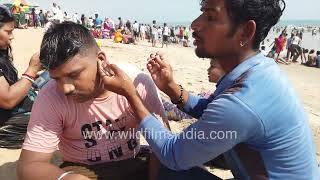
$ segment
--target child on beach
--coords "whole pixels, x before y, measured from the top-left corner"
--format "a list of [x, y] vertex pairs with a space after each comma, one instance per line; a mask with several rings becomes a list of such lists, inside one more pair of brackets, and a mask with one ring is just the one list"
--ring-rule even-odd
[[[183, 112], [179, 109], [178, 110], [177, 106], [166, 100], [162, 99], [163, 104], [168, 118], [170, 120], [179, 121], [183, 119], [191, 119], [193, 118], [189, 115]], [[210, 66], [207, 71], [208, 71], [208, 78], [209, 82], [214, 83], [218, 83], [219, 81], [225, 74], [224, 70], [222, 68], [219, 63], [216, 59], [211, 59], [210, 64]], [[198, 95], [205, 98], [209, 98], [211, 94], [212, 96], [213, 91], [211, 90], [207, 92], [202, 92]]]
[[307, 60], [306, 65], [311, 67], [316, 65], [317, 54], [316, 56], [315, 51], [313, 48], [312, 50], [310, 50], [308, 57], [308, 62]]

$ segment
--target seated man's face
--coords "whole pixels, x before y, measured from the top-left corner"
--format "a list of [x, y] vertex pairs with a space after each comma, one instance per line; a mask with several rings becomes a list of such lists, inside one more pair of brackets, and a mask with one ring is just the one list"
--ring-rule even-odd
[[99, 74], [97, 70], [97, 55], [93, 53], [86, 55], [82, 55], [78, 54], [57, 68], [53, 70], [49, 70], [51, 78], [55, 79], [57, 83], [58, 88], [67, 96], [72, 98], [78, 102], [84, 102], [89, 100], [95, 97], [102, 91], [102, 87], [100, 85], [100, 78]]

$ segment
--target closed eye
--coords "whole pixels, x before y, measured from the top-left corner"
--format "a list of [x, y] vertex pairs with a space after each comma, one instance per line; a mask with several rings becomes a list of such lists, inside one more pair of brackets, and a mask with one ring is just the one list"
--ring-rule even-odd
[[72, 79], [77, 79], [79, 77], [80, 73], [81, 72], [75, 72], [77, 73], [73, 73], [68, 76]]
[[84, 69], [80, 69], [69, 73], [68, 76], [69, 78], [73, 79], [77, 79], [78, 78], [80, 74]]

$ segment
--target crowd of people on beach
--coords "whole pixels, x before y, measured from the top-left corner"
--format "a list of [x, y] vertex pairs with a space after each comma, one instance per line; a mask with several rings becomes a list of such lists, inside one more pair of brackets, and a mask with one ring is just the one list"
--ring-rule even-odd
[[[123, 180], [127, 179], [152, 180], [198, 179], [205, 180], [222, 180], [204, 169], [203, 165], [209, 162], [214, 165], [231, 171], [235, 179], [272, 179], [276, 180], [289, 179], [320, 180], [320, 172], [308, 117], [290, 82], [277, 63], [295, 61], [300, 57], [304, 59], [303, 63], [312, 66], [319, 60], [314, 56], [315, 50], [309, 52], [308, 60], [301, 45], [302, 32], [292, 31], [287, 58], [282, 60], [281, 54], [287, 41], [287, 30], [284, 29], [274, 43], [274, 47], [270, 53], [263, 52], [267, 35], [280, 19], [286, 8], [284, 0], [220, 1], [200, 0], [202, 14], [192, 22], [191, 28], [197, 57], [210, 60], [210, 65], [206, 72], [210, 82], [216, 83], [216, 89], [196, 96], [189, 92], [174, 78], [173, 69], [168, 58], [158, 52], [150, 54], [146, 62], [147, 74], [127, 63], [110, 62], [107, 53], [102, 50], [95, 38], [110, 38], [119, 43], [136, 43], [138, 39], [149, 39], [154, 47], [162, 37], [162, 46], [177, 36], [179, 41], [189, 41], [188, 28], [179, 27], [176, 36], [171, 38], [171, 30], [166, 23], [160, 28], [154, 20], [151, 25], [125, 22], [119, 16], [117, 24], [107, 17], [104, 22], [97, 13], [91, 23], [84, 15], [79, 18], [76, 13], [70, 19], [55, 2], [46, 15], [45, 32], [38, 52], [31, 57], [29, 65], [20, 78], [13, 64], [12, 48], [13, 32], [15, 27], [25, 28], [21, 21], [16, 21], [17, 14], [13, 14], [7, 7], [0, 5], [0, 148], [22, 148], [16, 168], [18, 179], [72, 179], [77, 180], [104, 179]], [[177, 110], [183, 113], [181, 119], [198, 119], [180, 133], [172, 133], [168, 118], [172, 112], [178, 117]], [[63, 163], [57, 166], [49, 163], [57, 149], [60, 153]], [[162, 102], [159, 90], [166, 95], [174, 109], [165, 109], [166, 102]], [[140, 136], [144, 136], [148, 143], [146, 147], [140, 144]], [[36, 9], [33, 14], [32, 25], [37, 27]], [[275, 57], [275, 62], [265, 56]]]
[[44, 11], [38, 7], [39, 8], [32, 8], [30, 13], [23, 12], [23, 3], [18, 6], [13, 6], [11, 10], [13, 14], [17, 17], [17, 28], [24, 28], [32, 27], [36, 28], [41, 27], [47, 29], [54, 23], [60, 23], [70, 21], [84, 26], [88, 28], [96, 39], [113, 39], [115, 43], [135, 44], [139, 41], [148, 40], [154, 48], [158, 42], [161, 46], [161, 47], [168, 46], [168, 44], [179, 44], [179, 43], [185, 47], [189, 47], [190, 39], [190, 27], [182, 26], [183, 25], [170, 26], [166, 23], [158, 24], [155, 20], [151, 23], [139, 23], [136, 21], [127, 20], [125, 23], [121, 17], [119, 17], [116, 22], [109, 17], [101, 18], [98, 13], [94, 14], [94, 17], [83, 14], [80, 17], [78, 13], [71, 15], [63, 11], [61, 7], [55, 3], [53, 3], [49, 11]]
[[[311, 33], [315, 41], [317, 41], [317, 35], [320, 35], [320, 28], [308, 26], [306, 32], [304, 28], [299, 29], [294, 27], [289, 33], [287, 28], [288, 27], [280, 28], [275, 28], [274, 32], [278, 33], [281, 31], [280, 35], [273, 41], [269, 47], [272, 47], [268, 53], [266, 50], [266, 45], [263, 41], [261, 49], [267, 57], [273, 58], [277, 63], [285, 64], [288, 65], [292, 63], [297, 63], [300, 61], [301, 64], [309, 67], [313, 67], [320, 68], [320, 50], [310, 49], [304, 48], [302, 45], [303, 37], [304, 33]], [[292, 34], [290, 36], [289, 38], [288, 33]]]

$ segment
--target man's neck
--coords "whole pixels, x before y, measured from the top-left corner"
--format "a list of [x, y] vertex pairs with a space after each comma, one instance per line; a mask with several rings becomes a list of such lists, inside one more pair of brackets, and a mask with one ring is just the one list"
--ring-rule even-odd
[[93, 97], [96, 98], [105, 98], [109, 97], [112, 93], [111, 91], [106, 91], [108, 90], [101, 89], [101, 90], [97, 92], [97, 94]]
[[227, 74], [234, 70], [237, 66], [251, 57], [256, 55], [260, 52], [258, 51], [249, 50], [242, 53], [230, 56], [225, 57], [221, 57], [217, 58], [222, 68], [226, 74]]

